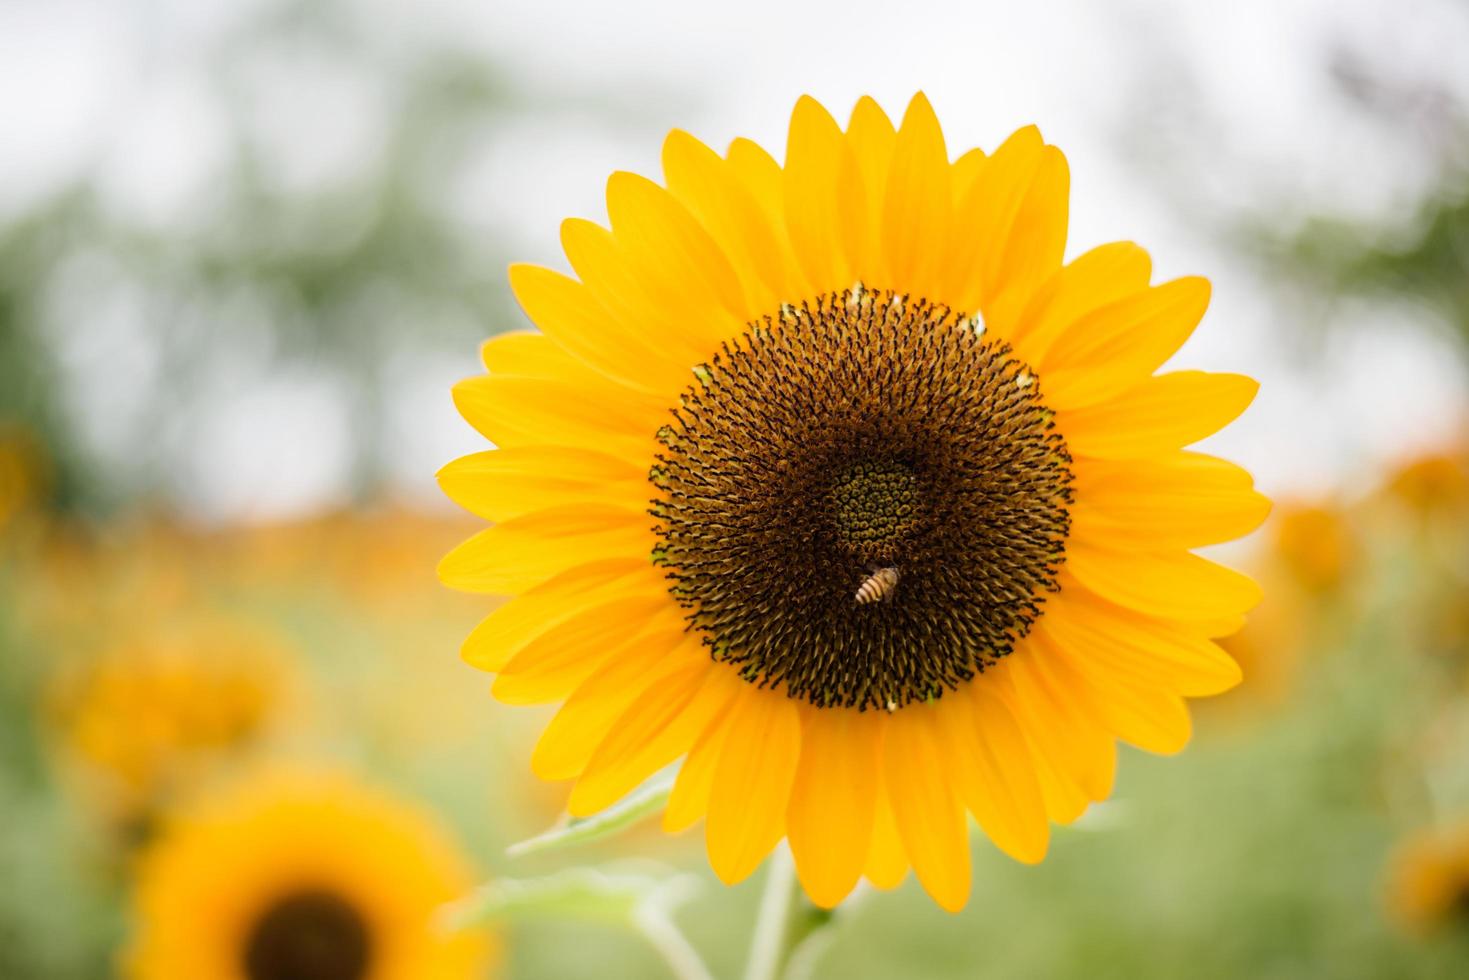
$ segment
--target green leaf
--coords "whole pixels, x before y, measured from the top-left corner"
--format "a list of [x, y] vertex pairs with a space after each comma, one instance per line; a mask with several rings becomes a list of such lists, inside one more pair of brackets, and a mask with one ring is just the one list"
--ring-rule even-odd
[[516, 921], [569, 918], [618, 924], [630, 924], [641, 905], [654, 901], [678, 879], [661, 878], [645, 874], [610, 872], [589, 868], [571, 868], [549, 876], [531, 879], [502, 879], [487, 884], [469, 896], [445, 908], [442, 919], [445, 928], [455, 931], [489, 920]]
[[617, 804], [591, 817], [568, 819], [544, 833], [512, 845], [506, 851], [508, 856], [515, 857], [593, 842], [604, 839], [632, 826], [665, 806], [672, 791], [673, 781], [672, 773], [651, 780]]

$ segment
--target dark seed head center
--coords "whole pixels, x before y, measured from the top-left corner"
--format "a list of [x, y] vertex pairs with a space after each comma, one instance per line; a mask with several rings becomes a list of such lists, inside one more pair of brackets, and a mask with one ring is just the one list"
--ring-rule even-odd
[[666, 566], [670, 589], [716, 659], [734, 664], [744, 678], [822, 707], [890, 708], [942, 696], [1004, 656], [1029, 629], [1056, 580], [1069, 527], [1070, 461], [1032, 371], [1002, 342], [988, 338], [967, 318], [926, 302], [859, 287], [792, 308], [754, 325], [703, 366], [659, 437], [663, 447], [651, 475], [660, 540], [656, 559]]
[[361, 980], [368, 975], [371, 948], [367, 926], [360, 912], [344, 899], [328, 891], [312, 889], [287, 895], [265, 909], [247, 937], [243, 955], [245, 976], [250, 980]]
[[857, 460], [836, 475], [829, 490], [834, 537], [855, 556], [868, 560], [881, 560], [882, 556], [900, 549], [906, 535], [915, 529], [920, 517], [921, 503], [918, 479], [910, 467], [898, 460]]

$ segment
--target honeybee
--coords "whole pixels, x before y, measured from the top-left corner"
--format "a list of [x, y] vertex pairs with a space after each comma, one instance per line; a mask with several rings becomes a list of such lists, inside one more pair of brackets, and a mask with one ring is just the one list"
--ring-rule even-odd
[[855, 602], [860, 605], [881, 601], [890, 601], [897, 588], [900, 576], [897, 567], [882, 567], [873, 572], [862, 582], [855, 595]]

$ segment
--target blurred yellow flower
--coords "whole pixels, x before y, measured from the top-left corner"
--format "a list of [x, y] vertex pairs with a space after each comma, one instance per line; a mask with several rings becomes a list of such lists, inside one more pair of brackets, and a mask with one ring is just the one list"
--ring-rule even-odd
[[1310, 629], [1309, 611], [1302, 597], [1284, 583], [1278, 588], [1266, 577], [1265, 597], [1259, 606], [1250, 612], [1241, 630], [1218, 640], [1219, 645], [1239, 664], [1243, 679], [1241, 685], [1223, 696], [1210, 702], [1210, 708], [1233, 713], [1244, 708], [1270, 708], [1283, 703], [1293, 689], [1301, 668]]
[[366, 509], [347, 509], [329, 512], [308, 520], [254, 526], [229, 533], [220, 544], [229, 552], [228, 571], [249, 585], [273, 588], [330, 587], [359, 603], [363, 613], [377, 618], [444, 608], [455, 598], [434, 585], [432, 570], [443, 551], [466, 534], [464, 515], [427, 513], [401, 504], [385, 503]]
[[329, 524], [333, 575], [347, 593], [362, 603], [365, 610], [380, 615], [421, 607], [426, 602], [442, 608], [446, 594], [442, 589], [428, 588], [434, 581], [433, 570], [439, 557], [469, 531], [462, 514], [430, 514], [400, 506], [387, 505], [370, 511], [339, 515]]
[[29, 430], [13, 424], [0, 424], [0, 531], [4, 530], [14, 519], [37, 501], [45, 491], [50, 478], [46, 456], [39, 442]]
[[1344, 585], [1359, 559], [1359, 547], [1356, 529], [1350, 516], [1342, 506], [1334, 502], [1307, 503], [1299, 502], [1284, 502], [1279, 505], [1268, 526], [1272, 529], [1272, 559], [1301, 587], [1317, 595], [1334, 593]]
[[482, 976], [493, 950], [489, 938], [478, 930], [449, 934], [435, 921], [439, 908], [469, 891], [474, 881], [466, 861], [429, 813], [336, 772], [266, 768], [224, 787], [168, 821], [161, 836], [140, 862], [135, 897], [135, 934], [126, 958], [125, 974], [135, 980], [468, 980]]
[[182, 527], [176, 521], [149, 515], [135, 515], [102, 526], [79, 521], [53, 520], [31, 542], [32, 548], [25, 558], [29, 572], [17, 584], [17, 605], [36, 630], [57, 639], [60, 647], [75, 650], [93, 649], [120, 636], [135, 636], [161, 622], [189, 619], [200, 603], [200, 586], [216, 574], [217, 548], [209, 537]]
[[1469, 933], [1469, 819], [1443, 829], [1421, 832], [1402, 844], [1393, 858], [1390, 866], [1388, 900], [1390, 912], [1405, 929], [1420, 934], [1430, 933], [1455, 924]]
[[1386, 490], [1389, 496], [1405, 505], [1415, 513], [1425, 517], [1469, 510], [1469, 445], [1417, 457], [1400, 467], [1387, 479]]
[[1265, 599], [1249, 615], [1240, 630], [1217, 641], [1240, 664], [1244, 683], [1211, 706], [1225, 716], [1278, 706], [1288, 699], [1311, 651], [1329, 646], [1344, 633], [1337, 608], [1361, 567], [1364, 544], [1358, 514], [1336, 499], [1280, 502], [1266, 526], [1267, 534], [1256, 540], [1250, 566], [1264, 586]]
[[282, 707], [290, 689], [291, 664], [281, 645], [261, 630], [223, 619], [208, 620], [152, 629], [92, 657], [69, 664], [52, 678], [47, 696], [48, 714], [64, 764], [88, 801], [116, 820], [141, 819], [207, 772], [259, 745], [283, 715]]
[[484, 345], [486, 375], [460, 383], [454, 397], [464, 417], [499, 448], [457, 460], [439, 475], [448, 496], [496, 525], [462, 544], [439, 565], [444, 582], [469, 591], [516, 596], [468, 637], [463, 656], [498, 676], [492, 692], [507, 703], [565, 702], [536, 747], [532, 767], [546, 779], [576, 779], [569, 810], [581, 816], [609, 806], [659, 769], [685, 756], [664, 821], [674, 831], [703, 818], [711, 866], [726, 883], [742, 881], [787, 836], [805, 889], [823, 907], [839, 903], [862, 878], [892, 888], [910, 869], [943, 908], [962, 908], [971, 889], [967, 809], [1001, 850], [1026, 863], [1045, 856], [1051, 821], [1069, 822], [1112, 790], [1116, 739], [1171, 754], [1191, 737], [1185, 698], [1219, 693], [1238, 682], [1238, 668], [1209, 638], [1233, 631], [1260, 593], [1251, 580], [1192, 552], [1252, 531], [1269, 509], [1242, 468], [1182, 449], [1227, 424], [1249, 405], [1258, 385], [1242, 375], [1157, 371], [1193, 331], [1209, 304], [1209, 283], [1193, 276], [1153, 286], [1150, 257], [1131, 242], [1101, 246], [1064, 265], [1070, 176], [1064, 155], [1029, 126], [988, 155], [976, 149], [952, 159], [928, 99], [917, 95], [897, 128], [871, 98], [859, 101], [846, 131], [810, 97], [795, 106], [784, 166], [743, 138], [724, 157], [679, 131], [662, 148], [667, 186], [623, 172], [606, 189], [611, 230], [574, 218], [563, 225], [563, 245], [578, 279], [529, 265], [511, 268], [511, 287], [540, 332], [506, 335]]

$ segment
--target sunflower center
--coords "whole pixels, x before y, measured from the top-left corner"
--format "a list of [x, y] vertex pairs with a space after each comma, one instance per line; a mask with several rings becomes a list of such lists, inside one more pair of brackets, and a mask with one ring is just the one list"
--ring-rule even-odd
[[371, 949], [370, 939], [364, 919], [353, 906], [329, 891], [309, 890], [288, 895], [268, 908], [248, 936], [244, 953], [245, 975], [251, 980], [360, 980], [367, 975]]
[[835, 537], [856, 555], [876, 559], [883, 551], [898, 548], [905, 534], [916, 526], [920, 505], [918, 478], [906, 464], [893, 460], [863, 461], [852, 464], [836, 477], [829, 492]]
[[1029, 369], [1001, 342], [987, 338], [966, 318], [934, 304], [856, 286], [756, 323], [701, 369], [659, 438], [664, 448], [652, 471], [660, 544], [654, 557], [666, 566], [670, 588], [716, 658], [736, 665], [745, 679], [822, 707], [892, 708], [941, 696], [1007, 654], [1034, 621], [1063, 561], [1070, 493], [1069, 457]]

